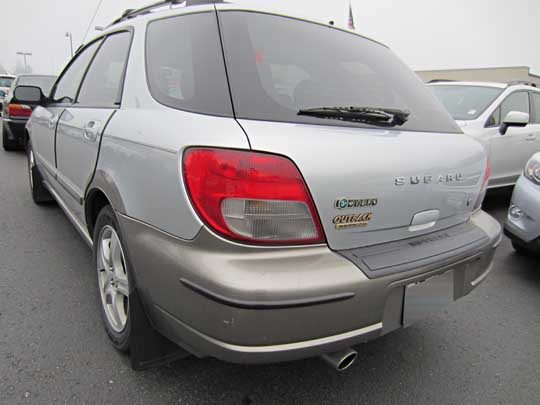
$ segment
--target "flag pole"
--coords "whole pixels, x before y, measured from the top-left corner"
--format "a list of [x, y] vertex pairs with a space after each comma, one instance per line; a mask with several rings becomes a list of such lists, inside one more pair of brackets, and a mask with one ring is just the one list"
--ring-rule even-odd
[[349, 11], [348, 28], [351, 30], [355, 30], [354, 17], [353, 13], [352, 6], [351, 2], [349, 0]]

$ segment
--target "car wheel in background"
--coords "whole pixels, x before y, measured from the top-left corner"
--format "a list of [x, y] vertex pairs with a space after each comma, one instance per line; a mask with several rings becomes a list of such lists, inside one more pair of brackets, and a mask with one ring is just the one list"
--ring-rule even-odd
[[128, 352], [131, 336], [131, 324], [129, 304], [129, 298], [133, 285], [123, 240], [113, 209], [109, 206], [105, 206], [100, 212], [96, 221], [93, 244], [94, 260], [97, 272], [98, 295], [101, 315], [106, 331], [115, 348], [123, 352]]
[[19, 147], [19, 143], [15, 140], [11, 140], [8, 138], [7, 131], [5, 127], [5, 123], [3, 123], [2, 134], [2, 141], [3, 147], [5, 151], [14, 151], [18, 149]]
[[35, 203], [40, 205], [46, 203], [53, 201], [52, 197], [49, 192], [44, 186], [42, 177], [37, 166], [36, 165], [33, 151], [32, 146], [30, 141], [28, 141], [26, 149], [27, 153], [28, 171], [30, 188], [32, 197]]

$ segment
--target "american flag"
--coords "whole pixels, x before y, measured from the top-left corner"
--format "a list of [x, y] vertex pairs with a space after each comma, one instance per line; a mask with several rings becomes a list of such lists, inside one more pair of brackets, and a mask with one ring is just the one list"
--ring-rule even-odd
[[351, 3], [349, 3], [349, 15], [348, 24], [348, 28], [352, 30], [355, 30], [354, 18], [353, 14], [352, 7]]

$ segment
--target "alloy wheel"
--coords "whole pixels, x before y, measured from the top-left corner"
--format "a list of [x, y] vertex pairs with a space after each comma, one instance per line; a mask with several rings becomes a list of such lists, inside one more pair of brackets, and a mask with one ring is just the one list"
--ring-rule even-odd
[[35, 166], [35, 164], [34, 155], [32, 150], [30, 147], [28, 154], [28, 167], [30, 186], [33, 191], [34, 186], [33, 177], [33, 170]]
[[98, 281], [101, 300], [102, 305], [109, 324], [114, 331], [118, 333], [122, 332], [125, 328], [127, 323], [129, 310], [129, 283], [127, 274], [125, 257], [121, 243], [117, 233], [113, 227], [106, 225], [101, 231], [98, 241], [97, 263]]

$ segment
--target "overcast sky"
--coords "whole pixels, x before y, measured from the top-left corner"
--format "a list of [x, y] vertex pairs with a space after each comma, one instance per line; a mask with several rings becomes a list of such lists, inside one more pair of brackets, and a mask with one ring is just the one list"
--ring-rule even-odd
[[[536, 0], [365, 0], [351, 0], [357, 31], [388, 45], [414, 69], [429, 69], [523, 65], [531, 67], [533, 73], [540, 74], [540, 54], [537, 41], [540, 37], [540, 1]], [[16, 51], [33, 52], [29, 60], [35, 72], [57, 74], [69, 59], [69, 39], [65, 37], [66, 31], [72, 31], [75, 49], [80, 45], [99, 0], [2, 0], [2, 34], [0, 38], [0, 64], [11, 71], [16, 64]], [[334, 20], [337, 25], [347, 26], [349, 0], [267, 0], [279, 6], [283, 13], [308, 15], [316, 19], [325, 21]], [[107, 24], [120, 15], [123, 10], [147, 4], [155, 0], [102, 0], [102, 4], [90, 30], [89, 38], [95, 35], [94, 26]], [[242, 0], [238, 3], [263, 3], [263, 0]]]

